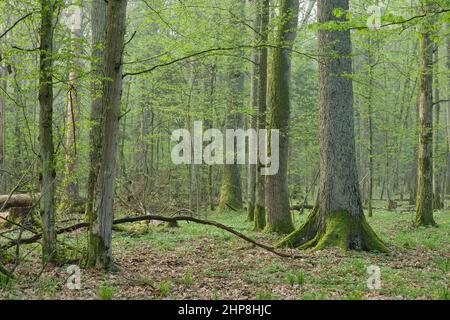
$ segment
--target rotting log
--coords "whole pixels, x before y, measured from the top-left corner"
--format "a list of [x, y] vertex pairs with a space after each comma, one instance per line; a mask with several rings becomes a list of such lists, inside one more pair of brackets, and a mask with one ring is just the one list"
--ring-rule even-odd
[[29, 207], [33, 206], [33, 203], [39, 198], [39, 194], [37, 194], [33, 196], [30, 194], [16, 194], [12, 195], [0, 195], [0, 208], [3, 208], [3, 210], [15, 207]]

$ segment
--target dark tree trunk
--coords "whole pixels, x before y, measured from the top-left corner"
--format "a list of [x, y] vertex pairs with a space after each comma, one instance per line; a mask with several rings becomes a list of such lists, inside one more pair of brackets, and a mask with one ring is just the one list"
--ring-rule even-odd
[[40, 158], [42, 173], [40, 178], [41, 182], [41, 191], [40, 212], [42, 221], [43, 233], [43, 241], [42, 245], [43, 259], [44, 263], [50, 261], [54, 261], [56, 257], [56, 252], [55, 211], [55, 180], [56, 176], [55, 165], [53, 133], [53, 78], [52, 74], [53, 60], [53, 48], [54, 14], [57, 10], [57, 2], [45, 0], [41, 0], [40, 53], [39, 94], [40, 113], [39, 128]]

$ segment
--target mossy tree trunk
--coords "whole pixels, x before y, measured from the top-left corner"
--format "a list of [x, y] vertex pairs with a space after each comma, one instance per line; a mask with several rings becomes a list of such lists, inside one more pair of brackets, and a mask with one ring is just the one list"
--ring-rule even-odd
[[91, 7], [91, 13], [92, 53], [91, 72], [94, 79], [91, 84], [90, 128], [89, 139], [90, 150], [89, 157], [89, 170], [87, 186], [86, 209], [86, 220], [91, 223], [93, 219], [94, 192], [99, 170], [99, 166], [101, 158], [101, 143], [102, 129], [100, 123], [102, 113], [101, 78], [103, 75], [103, 65], [102, 61], [106, 32], [106, 21], [107, 3], [104, 1], [93, 1]]
[[[259, 69], [260, 67], [258, 86], [257, 84], [258, 96], [258, 107], [257, 120], [258, 140], [259, 138], [259, 131], [266, 128], [267, 96], [268, 74], [268, 47], [261, 47], [259, 54]], [[262, 166], [259, 160], [258, 162], [256, 173], [256, 190], [254, 214], [254, 230], [263, 230], [266, 226], [265, 197], [265, 176], [261, 175]], [[259, 31], [260, 40], [259, 40], [262, 45], [266, 44], [268, 40], [270, 7], [270, 0], [257, 0], [261, 3], [259, 4], [260, 26]]]
[[[433, 93], [432, 89], [433, 81], [433, 52], [434, 46], [431, 39], [431, 28], [432, 20], [427, 16], [423, 21], [421, 28], [420, 51], [420, 83], [419, 114], [419, 149], [418, 172], [418, 183], [415, 225], [420, 226], [426, 226], [435, 225], [433, 214]], [[427, 11], [431, 10], [431, 4], [427, 4], [426, 9]]]
[[43, 241], [42, 245], [43, 259], [44, 263], [55, 260], [57, 247], [55, 225], [55, 180], [56, 176], [54, 150], [53, 129], [53, 78], [52, 74], [53, 62], [53, 52], [54, 12], [58, 12], [59, 0], [54, 1], [41, 0], [40, 48], [39, 98], [40, 109], [39, 128], [40, 158], [42, 174], [40, 178], [41, 186], [40, 212], [42, 221], [43, 233]]
[[103, 83], [102, 102], [102, 116], [101, 120], [102, 130], [102, 148], [100, 168], [96, 185], [92, 225], [89, 234], [88, 265], [108, 269], [112, 266], [112, 225], [114, 217], [114, 204], [116, 169], [116, 154], [119, 125], [119, 118], [122, 83], [123, 55], [127, 0], [109, 0], [107, 8], [106, 39], [103, 61], [105, 76]]
[[281, 0], [280, 7], [280, 22], [276, 34], [276, 48], [272, 48], [272, 57], [270, 69], [270, 75], [268, 105], [269, 109], [268, 129], [278, 129], [280, 134], [279, 150], [271, 150], [271, 152], [279, 152], [279, 171], [274, 175], [266, 176], [266, 190], [265, 195], [266, 199], [267, 221], [266, 231], [273, 232], [282, 234], [286, 234], [294, 230], [290, 209], [288, 182], [289, 127], [291, 102], [290, 97], [291, 67], [291, 50], [297, 34], [299, 2], [298, 0]]
[[[353, 91], [352, 81], [348, 76], [352, 71], [350, 30], [327, 30], [321, 29], [318, 34], [319, 54], [320, 132], [320, 187], [318, 204], [304, 225], [281, 241], [278, 246], [299, 247], [305, 249], [310, 248], [318, 250], [330, 247], [339, 247], [345, 250], [359, 250], [387, 252], [387, 249], [368, 224], [364, 216], [358, 184], [354, 124]], [[318, 0], [318, 22], [322, 24], [332, 21], [343, 22], [346, 17], [336, 18], [333, 13], [338, 8], [349, 10], [349, 0], [340, 0], [334, 1]]]

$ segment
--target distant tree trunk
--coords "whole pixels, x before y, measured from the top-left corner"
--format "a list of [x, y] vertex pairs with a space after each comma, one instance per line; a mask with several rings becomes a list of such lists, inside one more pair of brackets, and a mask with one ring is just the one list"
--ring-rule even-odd
[[[262, 47], [259, 54], [259, 78], [257, 86], [257, 103], [258, 109], [257, 114], [257, 118], [258, 140], [259, 138], [259, 131], [266, 129], [267, 96], [268, 74], [268, 48]], [[256, 192], [255, 195], [254, 222], [254, 230], [263, 230], [266, 226], [265, 197], [265, 176], [261, 175], [262, 165], [259, 160], [256, 168], [255, 179]], [[261, 0], [259, 5], [260, 23], [260, 42], [265, 45], [268, 41], [270, 10], [270, 0]]]
[[[247, 191], [247, 220], [254, 222], [254, 216], [256, 196], [256, 174], [257, 166], [254, 164], [248, 164]], [[252, 67], [251, 90], [251, 105], [254, 112], [258, 112], [258, 88], [260, 69], [259, 60], [260, 62], [260, 48], [255, 48], [252, 59], [254, 63]], [[254, 6], [255, 14], [253, 28], [258, 32], [255, 36], [255, 40], [259, 43], [261, 24], [261, 0], [254, 0]], [[249, 128], [257, 129], [257, 116], [251, 115], [248, 119], [248, 124]]]
[[369, 167], [368, 200], [368, 216], [371, 217], [373, 216], [373, 207], [372, 209], [373, 201], [373, 195], [374, 173], [374, 154], [373, 131], [373, 100], [374, 78], [373, 74], [374, 70], [374, 67], [372, 59], [372, 53], [371, 42], [369, 38], [368, 60], [369, 70], [368, 105], [368, 120], [369, 142]]
[[280, 47], [272, 48], [272, 57], [270, 69], [269, 95], [268, 102], [269, 112], [268, 129], [278, 129], [280, 133], [279, 154], [280, 165], [278, 173], [266, 177], [266, 190], [265, 195], [266, 199], [267, 219], [267, 223], [266, 230], [277, 233], [286, 234], [294, 230], [290, 208], [288, 181], [289, 132], [290, 112], [291, 105], [290, 96], [291, 68], [291, 50], [297, 34], [299, 2], [298, 0], [282, 0], [279, 7], [281, 20], [276, 33], [276, 45]]
[[[241, 179], [240, 168], [238, 164], [225, 164], [223, 167], [223, 174], [218, 211], [222, 212], [231, 210], [238, 211], [243, 209], [242, 190], [242, 183]], [[244, 74], [242, 70], [241, 60], [237, 61], [231, 61], [231, 64], [228, 76], [229, 87], [228, 108], [228, 113], [226, 117], [226, 129], [237, 129], [241, 124], [241, 116], [240, 112], [242, 109], [244, 85]], [[244, 11], [245, 1], [239, 0], [237, 16], [244, 18]], [[234, 23], [238, 23], [242, 26], [241, 21], [234, 21]]]
[[[318, 250], [328, 247], [339, 247], [345, 250], [374, 250], [386, 253], [387, 249], [368, 224], [364, 215], [359, 191], [357, 170], [354, 125], [353, 92], [352, 80], [347, 77], [352, 71], [350, 30], [327, 30], [319, 29], [318, 39], [319, 55], [320, 131], [320, 187], [318, 204], [302, 227], [281, 241], [279, 245], [306, 248], [313, 248]], [[345, 21], [345, 17], [336, 18], [334, 13], [337, 8], [349, 10], [349, 0], [318, 0], [318, 21], [323, 24], [332, 21], [341, 22]]]
[[107, 2], [103, 1], [93, 1], [90, 14], [91, 18], [92, 46], [92, 54], [91, 71], [94, 78], [91, 84], [91, 100], [90, 121], [91, 125], [89, 137], [90, 150], [89, 159], [89, 172], [87, 185], [86, 214], [86, 221], [93, 222], [93, 211], [95, 187], [98, 175], [101, 157], [101, 143], [102, 129], [100, 123], [102, 112], [102, 99], [101, 95], [103, 71], [103, 65], [102, 60], [105, 42], [106, 30], [106, 22]]
[[[447, 107], [446, 111], [447, 141], [447, 156], [446, 160], [447, 164], [446, 177], [446, 196], [450, 196], [450, 92], [448, 89], [447, 91]], [[447, 38], [446, 36], [447, 44], [447, 71], [450, 70], [450, 36], [448, 33], [450, 30], [450, 24], [447, 24], [446, 31], [447, 29]], [[448, 88], [450, 88], [450, 75], [449, 73], [447, 81], [448, 85]]]
[[[439, 77], [437, 76], [434, 79], [434, 100], [437, 102], [434, 106], [434, 144], [433, 175], [433, 206], [434, 210], [438, 210], [443, 208], [443, 204], [441, 200], [440, 170], [437, 166], [437, 157], [439, 157], [440, 137], [439, 131], [440, 123], [440, 104]], [[439, 74], [439, 44], [435, 44], [435, 51], [434, 53], [435, 59], [436, 75], [440, 75]]]
[[[6, 188], [5, 180], [3, 171], [1, 171], [4, 167], [5, 157], [5, 113], [6, 101], [4, 96], [4, 92], [6, 92], [7, 88], [7, 84], [6, 80], [0, 81], [0, 86], [2, 89], [0, 94], [0, 193], [4, 193]], [[0, 78], [4, 78], [7, 74], [5, 66], [0, 65]], [[0, 49], [0, 61], [4, 60], [3, 59], [1, 48]]]
[[55, 181], [56, 177], [53, 134], [53, 61], [53, 36], [55, 23], [53, 14], [57, 11], [58, 1], [41, 0], [41, 14], [40, 39], [40, 58], [39, 91], [40, 117], [39, 124], [40, 157], [42, 174], [40, 178], [41, 182], [41, 189], [40, 212], [42, 221], [43, 235], [42, 251], [44, 263], [55, 260], [57, 251], [55, 224]]
[[82, 15], [80, 7], [74, 5], [74, 11], [71, 16], [69, 27], [71, 35], [72, 45], [73, 63], [75, 67], [69, 73], [69, 87], [67, 100], [66, 131], [66, 163], [65, 182], [66, 196], [64, 200], [73, 204], [78, 203], [79, 197], [78, 172], [77, 139], [79, 138], [80, 116], [81, 105], [80, 88], [77, 68], [82, 68], [82, 63], [80, 58], [81, 50], [79, 42], [82, 38], [81, 29], [81, 25]]
[[[219, 212], [234, 211], [238, 211], [243, 209], [242, 190], [242, 184], [239, 165], [237, 164], [224, 164], [223, 169], [222, 182], [220, 194], [220, 199], [218, 208]], [[238, 114], [241, 102], [241, 95], [243, 87], [244, 73], [234, 69], [229, 73], [230, 92], [228, 112], [226, 123], [226, 129], [235, 129], [239, 127], [240, 121], [240, 115]]]
[[[430, 18], [424, 18], [421, 33], [420, 59], [421, 63], [420, 70], [420, 89], [419, 112], [419, 136], [418, 185], [415, 225], [422, 226], [435, 225], [433, 214], [433, 94], [432, 90], [433, 80], [433, 44], [431, 38], [431, 33], [430, 26], [432, 22]], [[431, 6], [429, 3], [426, 8], [427, 11], [431, 10]]]
[[102, 102], [102, 113], [101, 124], [103, 133], [102, 138], [102, 148], [100, 168], [96, 184], [92, 226], [89, 234], [88, 265], [110, 269], [112, 262], [112, 224], [114, 217], [114, 208], [116, 165], [116, 153], [119, 124], [120, 101], [121, 97], [124, 42], [127, 0], [108, 0], [105, 49], [103, 61], [105, 76], [103, 83]]

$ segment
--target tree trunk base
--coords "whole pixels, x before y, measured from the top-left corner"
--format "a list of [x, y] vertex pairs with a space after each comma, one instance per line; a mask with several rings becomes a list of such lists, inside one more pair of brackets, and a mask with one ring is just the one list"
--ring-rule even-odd
[[266, 227], [266, 223], [265, 208], [264, 206], [256, 205], [255, 204], [254, 217], [254, 230], [257, 231], [262, 231]]
[[369, 251], [376, 251], [388, 254], [389, 250], [378, 237], [366, 221], [364, 215], [360, 218], [355, 218], [344, 212], [340, 212], [329, 214], [325, 220], [325, 226], [321, 226], [321, 221], [318, 209], [314, 209], [307, 221], [297, 230], [279, 242], [276, 247], [289, 247], [303, 249], [320, 250], [331, 247], [338, 247], [344, 250]]

